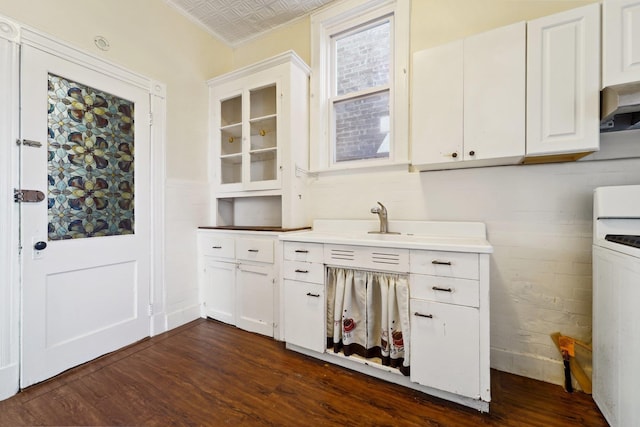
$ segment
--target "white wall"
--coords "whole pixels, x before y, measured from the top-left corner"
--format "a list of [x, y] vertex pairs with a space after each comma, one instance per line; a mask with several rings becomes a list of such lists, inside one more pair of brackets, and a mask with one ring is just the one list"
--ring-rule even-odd
[[[640, 157], [621, 160], [586, 161], [540, 165], [525, 165], [413, 173], [405, 172], [365, 173], [349, 176], [322, 176], [311, 183], [309, 195], [310, 210], [315, 218], [371, 218], [370, 209], [379, 200], [388, 208], [390, 219], [482, 221], [487, 225], [488, 239], [495, 249], [491, 257], [491, 363], [493, 368], [562, 385], [563, 375], [559, 354], [548, 334], [558, 331], [586, 341], [591, 341], [591, 292], [592, 190], [599, 186], [640, 183]], [[627, 145], [632, 148], [623, 154], [640, 156], [640, 131], [603, 136], [600, 157], [617, 157]]]
[[[166, 84], [166, 173], [168, 180], [165, 184], [165, 256], [163, 260], [165, 294], [160, 296], [166, 319], [154, 323], [154, 333], [162, 330], [162, 326], [176, 326], [198, 317], [199, 311], [192, 308], [198, 304], [196, 273], [195, 241], [193, 237], [196, 228], [204, 223], [208, 215], [207, 169], [208, 125], [208, 96], [206, 80], [229, 70], [233, 59], [231, 50], [162, 1], [154, 0], [117, 0], [80, 2], [73, 0], [29, 0], [22, 1], [0, 0], [0, 16], [51, 35], [61, 41], [137, 73]], [[19, 289], [17, 283], [8, 284], [4, 262], [0, 274], [0, 399], [15, 391], [17, 374]], [[6, 244], [13, 245], [8, 234], [15, 230], [7, 216], [13, 207], [0, 202], [0, 255], [4, 255]], [[11, 164], [6, 144], [12, 144], [13, 138], [2, 138], [0, 165]], [[11, 189], [13, 174], [3, 167], [0, 173], [0, 184], [4, 190]], [[99, 50], [92, 42], [97, 35], [106, 37], [111, 45], [108, 51]], [[7, 85], [2, 85], [8, 76], [3, 73], [0, 79], [0, 93], [4, 94]], [[197, 185], [175, 186], [171, 182], [189, 182]]]
[[[208, 150], [208, 96], [206, 80], [231, 69], [232, 50], [207, 33], [164, 2], [155, 0], [111, 0], [103, 2], [79, 2], [72, 0], [34, 0], [24, 1], [0, 0], [0, 13], [17, 22], [44, 32], [94, 55], [166, 84], [166, 175], [169, 180], [206, 182], [208, 164], [206, 154]], [[165, 308], [171, 307], [177, 311], [182, 303], [188, 306], [197, 303], [197, 294], [187, 303], [183, 289], [194, 285], [185, 281], [173, 270], [196, 271], [196, 260], [186, 256], [184, 249], [193, 243], [189, 235], [174, 234], [175, 229], [183, 228], [188, 220], [191, 230], [202, 224], [207, 212], [207, 191], [200, 186], [199, 200], [185, 199], [167, 184], [165, 204], [167, 214], [166, 231], [174, 237], [166, 242], [164, 266], [167, 272]], [[98, 49], [93, 43], [96, 35], [107, 37], [111, 48], [106, 52]], [[173, 210], [184, 212], [183, 217]]]

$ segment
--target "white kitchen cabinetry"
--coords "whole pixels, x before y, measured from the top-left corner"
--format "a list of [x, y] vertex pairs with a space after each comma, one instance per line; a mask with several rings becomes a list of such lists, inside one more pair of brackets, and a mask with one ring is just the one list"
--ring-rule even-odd
[[306, 221], [303, 207], [304, 185], [302, 173], [308, 169], [308, 86], [309, 68], [296, 54], [290, 51], [248, 67], [208, 80], [211, 112], [210, 178], [214, 193], [212, 205], [212, 226], [267, 226], [289, 228], [304, 226]]
[[[490, 392], [489, 255], [492, 250], [486, 239], [485, 225], [478, 223], [454, 223], [389, 221], [389, 229], [403, 233], [396, 235], [369, 234], [379, 226], [376, 221], [315, 220], [313, 231], [283, 234], [279, 238], [283, 241], [284, 325], [287, 348], [370, 375], [484, 411], [489, 410]], [[326, 348], [326, 305], [325, 270], [328, 266], [408, 275], [409, 284], [410, 352], [410, 376], [405, 376], [397, 369], [368, 360], [345, 356]]]
[[326, 344], [325, 321], [325, 297], [323, 251], [323, 245], [293, 242], [284, 242], [284, 251], [283, 275], [284, 279], [284, 307], [285, 341], [294, 345], [317, 352], [324, 352]]
[[489, 400], [490, 396], [488, 365], [489, 357], [489, 324], [488, 297], [485, 286], [481, 285], [480, 278], [488, 271], [488, 259], [478, 254], [435, 251], [419, 251], [411, 250], [410, 300], [411, 314], [411, 380], [430, 387], [475, 399]]
[[279, 309], [276, 281], [279, 264], [274, 256], [274, 252], [279, 244], [276, 233], [231, 232], [227, 231], [200, 229], [198, 233], [198, 243], [199, 261], [201, 266], [200, 285], [203, 303], [203, 316], [213, 318], [249, 331], [273, 337], [275, 328], [278, 323], [274, 315]]
[[603, 62], [602, 75], [603, 79], [602, 86], [604, 87], [631, 82], [640, 81], [640, 0], [604, 0], [603, 7]]
[[526, 163], [574, 160], [599, 149], [600, 63], [600, 3], [586, 6], [530, 21], [527, 26], [527, 136]]
[[412, 165], [421, 170], [427, 170], [520, 163], [525, 152], [525, 91], [526, 31], [524, 21], [473, 36], [441, 46], [414, 53], [413, 63], [412, 98]]

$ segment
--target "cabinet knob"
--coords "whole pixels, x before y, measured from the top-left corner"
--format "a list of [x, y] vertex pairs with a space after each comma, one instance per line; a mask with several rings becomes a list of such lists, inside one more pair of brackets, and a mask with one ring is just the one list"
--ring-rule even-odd
[[451, 261], [444, 261], [436, 260], [432, 260], [432, 264], [437, 265], [452, 265]]
[[469, 151], [469, 156], [475, 156], [475, 152], [476, 151], [473, 150]]
[[297, 249], [296, 248], [295, 253], [308, 253], [308, 250], [303, 250]]
[[320, 297], [320, 295], [318, 294], [316, 294], [309, 292], [305, 295], [313, 297]]
[[455, 152], [450, 155], [454, 158], [457, 158], [458, 155], [457, 152]]
[[452, 292], [452, 289], [450, 288], [445, 288], [434, 286], [433, 285], [432, 290], [446, 292]]
[[260, 251], [257, 249], [248, 249], [248, 252], [257, 253]]
[[223, 247], [219, 246], [212, 246], [212, 249], [220, 249]]
[[298, 273], [308, 273], [308, 270], [295, 269], [295, 272]]

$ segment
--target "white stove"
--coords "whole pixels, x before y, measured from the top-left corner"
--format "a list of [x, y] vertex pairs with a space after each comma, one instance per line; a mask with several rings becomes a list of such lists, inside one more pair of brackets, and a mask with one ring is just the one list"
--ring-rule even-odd
[[640, 185], [596, 188], [594, 195], [593, 272], [593, 398], [611, 426], [640, 426], [640, 392], [638, 386], [640, 379], [640, 312], [640, 244]]

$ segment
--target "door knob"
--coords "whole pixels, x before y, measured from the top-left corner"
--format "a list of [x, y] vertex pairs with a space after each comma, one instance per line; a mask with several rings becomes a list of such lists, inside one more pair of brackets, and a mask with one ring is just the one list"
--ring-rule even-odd
[[34, 244], [34, 249], [39, 251], [43, 250], [47, 247], [47, 243], [43, 241], [39, 241]]

